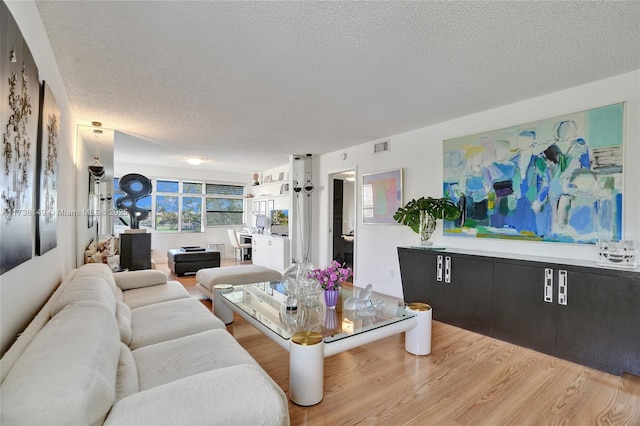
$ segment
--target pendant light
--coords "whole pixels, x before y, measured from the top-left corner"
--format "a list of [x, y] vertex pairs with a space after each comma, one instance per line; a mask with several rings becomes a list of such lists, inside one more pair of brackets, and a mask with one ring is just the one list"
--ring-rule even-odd
[[[103, 165], [99, 159], [99, 137], [103, 132], [99, 129], [94, 129], [93, 132], [96, 139], [96, 153], [91, 162], [89, 163], [88, 168], [89, 172], [94, 179], [95, 182], [100, 182], [105, 174], [105, 169]], [[95, 126], [101, 125], [102, 123], [96, 122], [91, 123]]]

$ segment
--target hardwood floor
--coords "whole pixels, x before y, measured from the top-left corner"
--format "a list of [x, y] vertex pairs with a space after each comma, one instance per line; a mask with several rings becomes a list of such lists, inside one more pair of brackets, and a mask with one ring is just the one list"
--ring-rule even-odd
[[[432, 352], [429, 356], [414, 356], [404, 351], [404, 335], [393, 336], [325, 359], [324, 399], [313, 407], [301, 407], [289, 402], [291, 425], [355, 425], [359, 424], [414, 425], [640, 425], [640, 377], [627, 374], [620, 377], [601, 372], [442, 323], [433, 321]], [[288, 353], [282, 349], [237, 315], [228, 329], [242, 345], [287, 393], [289, 388]], [[195, 285], [195, 277], [179, 277], [188, 290]]]

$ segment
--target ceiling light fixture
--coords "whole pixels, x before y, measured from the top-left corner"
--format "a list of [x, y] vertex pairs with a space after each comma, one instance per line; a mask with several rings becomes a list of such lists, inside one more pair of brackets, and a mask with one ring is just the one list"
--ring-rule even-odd
[[198, 157], [188, 157], [190, 158], [185, 158], [185, 161], [191, 165], [197, 166], [200, 165], [206, 161], [204, 158]]

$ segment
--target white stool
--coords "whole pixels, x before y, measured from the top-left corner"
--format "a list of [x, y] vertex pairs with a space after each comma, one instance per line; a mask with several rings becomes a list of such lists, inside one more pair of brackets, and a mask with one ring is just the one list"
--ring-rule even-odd
[[233, 310], [222, 300], [224, 296], [221, 294], [226, 293], [233, 291], [233, 286], [228, 284], [218, 284], [213, 286], [213, 311], [214, 315], [220, 319], [225, 325], [233, 322]]
[[[225, 244], [222, 242], [211, 242], [207, 244], [207, 248], [215, 250], [220, 252], [220, 256], [222, 260], [226, 258], [225, 253]], [[221, 246], [221, 251], [220, 249]]]
[[302, 331], [291, 336], [289, 353], [290, 359], [290, 398], [295, 404], [303, 406], [310, 406], [319, 403], [323, 398], [324, 358], [323, 338], [320, 333], [308, 331]]
[[429, 304], [417, 302], [408, 304], [406, 309], [417, 316], [417, 324], [413, 329], [409, 330], [405, 333], [405, 349], [406, 351], [415, 355], [427, 355], [431, 353], [432, 316], [432, 310]]

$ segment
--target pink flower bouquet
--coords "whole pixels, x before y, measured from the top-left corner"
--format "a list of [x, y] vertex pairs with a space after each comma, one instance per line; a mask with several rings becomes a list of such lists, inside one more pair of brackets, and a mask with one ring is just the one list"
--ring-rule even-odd
[[314, 269], [309, 273], [308, 278], [317, 279], [322, 289], [327, 290], [338, 290], [342, 283], [351, 276], [352, 272], [351, 268], [341, 264], [334, 260], [326, 269]]

